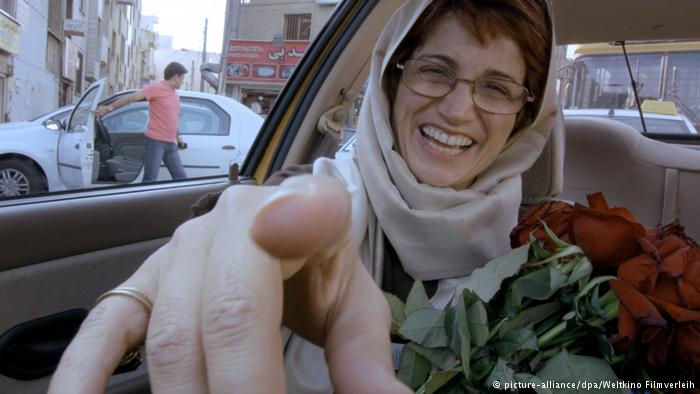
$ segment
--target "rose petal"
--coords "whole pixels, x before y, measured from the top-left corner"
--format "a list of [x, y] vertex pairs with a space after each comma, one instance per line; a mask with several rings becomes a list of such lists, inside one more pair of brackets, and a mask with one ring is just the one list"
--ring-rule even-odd
[[687, 252], [691, 249], [689, 248], [691, 247], [685, 246], [674, 251], [663, 257], [659, 269], [663, 272], [665, 272], [676, 278], [682, 276], [685, 270], [688, 260], [689, 256]]
[[700, 253], [694, 248], [688, 252], [690, 255], [689, 259], [692, 261], [687, 265], [686, 270], [684, 277], [687, 281], [693, 284], [696, 288], [700, 288]]
[[640, 326], [624, 305], [620, 305], [618, 315], [618, 334], [611, 338], [611, 342], [615, 348], [617, 353], [624, 353], [639, 340], [639, 336]]
[[653, 365], [665, 363], [667, 358], [669, 348], [673, 338], [674, 328], [673, 326], [668, 330], [659, 331], [648, 344], [647, 347], [647, 361]]
[[592, 194], [588, 194], [586, 197], [590, 208], [598, 210], [608, 213], [609, 207], [605, 198], [602, 192], [597, 192]]
[[695, 286], [684, 278], [680, 278], [678, 282], [679, 291], [681, 296], [686, 302], [685, 306], [689, 309], [696, 310], [700, 310], [700, 290]]
[[687, 246], [686, 242], [680, 238], [674, 235], [670, 235], [655, 243], [655, 245], [659, 251], [660, 258], [663, 258], [676, 251], [677, 250]]
[[641, 249], [636, 238], [644, 236], [645, 231], [641, 224], [630, 222], [621, 217], [594, 210], [576, 205], [571, 214], [569, 236], [576, 244], [581, 247], [596, 268], [615, 267], [624, 261], [640, 253]]
[[653, 297], [649, 297], [650, 300], [661, 309], [665, 311], [671, 318], [677, 322], [700, 322], [700, 311], [696, 311], [683, 308], [672, 303]]
[[624, 262], [618, 267], [617, 276], [621, 279], [635, 287], [638, 290], [643, 293], [649, 293], [654, 289], [658, 273], [658, 263], [653, 258], [646, 254], [641, 254]]
[[645, 325], [662, 327], [666, 327], [666, 322], [652, 302], [639, 292], [631, 285], [621, 280], [612, 280], [608, 282], [620, 301], [640, 324]]
[[654, 288], [652, 292], [647, 292], [646, 296], [651, 296], [651, 298], [660, 300], [677, 305], [687, 305], [686, 301], [682, 298], [676, 279], [665, 273], [659, 275]]

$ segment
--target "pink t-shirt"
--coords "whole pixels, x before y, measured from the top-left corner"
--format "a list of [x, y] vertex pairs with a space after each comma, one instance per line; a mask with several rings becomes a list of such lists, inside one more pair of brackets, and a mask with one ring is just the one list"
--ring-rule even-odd
[[175, 143], [177, 140], [177, 135], [179, 119], [180, 100], [175, 90], [163, 82], [146, 85], [141, 91], [149, 103], [149, 119], [147, 129], [145, 135], [150, 138], [162, 141]]

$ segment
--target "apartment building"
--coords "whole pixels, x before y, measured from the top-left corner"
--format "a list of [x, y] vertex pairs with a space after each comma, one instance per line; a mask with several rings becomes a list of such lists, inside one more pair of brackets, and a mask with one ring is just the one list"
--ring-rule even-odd
[[21, 44], [21, 38], [22, 26], [16, 18], [16, 6], [14, 0], [0, 0], [0, 31], [3, 31], [0, 35], [0, 122], [9, 121], [9, 98], [10, 90], [9, 85], [10, 79], [13, 74], [14, 60], [14, 56], [18, 55]]
[[141, 0], [0, 0], [0, 122], [29, 119], [67, 104], [74, 103], [91, 83], [102, 77], [108, 77], [106, 94], [129, 88], [137, 88], [143, 85], [145, 72], [152, 73], [152, 52], [155, 47], [155, 33], [142, 32], [141, 19]]
[[250, 106], [256, 101], [264, 107], [271, 106], [311, 42], [319, 32], [332, 13], [337, 0], [228, 0], [222, 65], [221, 92]]

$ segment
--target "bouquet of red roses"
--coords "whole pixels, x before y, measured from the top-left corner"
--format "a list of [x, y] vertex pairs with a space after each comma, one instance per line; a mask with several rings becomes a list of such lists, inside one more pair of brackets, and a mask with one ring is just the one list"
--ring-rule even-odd
[[588, 196], [589, 207], [557, 201], [543, 204], [526, 213], [511, 234], [512, 252], [496, 259], [473, 273], [448, 306], [441, 311], [432, 307], [420, 282], [416, 282], [405, 302], [387, 294], [392, 311], [392, 334], [405, 340], [397, 372], [400, 379], [419, 393], [479, 393], [504, 390], [524, 392], [553, 393], [590, 391], [617, 393], [624, 392], [700, 392], [696, 379], [700, 373], [700, 246], [684, 234], [679, 222], [645, 230], [627, 209], [609, 207], [601, 193]]

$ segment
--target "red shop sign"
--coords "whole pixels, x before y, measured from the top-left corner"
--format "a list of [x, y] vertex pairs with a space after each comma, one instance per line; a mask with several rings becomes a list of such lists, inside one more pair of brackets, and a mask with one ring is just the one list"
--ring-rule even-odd
[[226, 70], [227, 80], [232, 81], [264, 82], [273, 83], [285, 83], [289, 78], [302, 57], [306, 52], [309, 46], [308, 42], [291, 41], [285, 42], [280, 46], [276, 46], [270, 41], [229, 40], [227, 52]]

